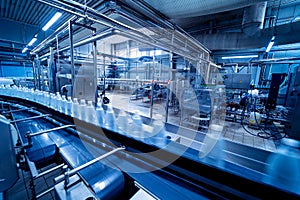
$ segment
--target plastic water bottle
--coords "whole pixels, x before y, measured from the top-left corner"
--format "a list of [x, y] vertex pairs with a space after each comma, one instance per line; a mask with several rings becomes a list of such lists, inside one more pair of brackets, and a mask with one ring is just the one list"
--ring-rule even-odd
[[29, 91], [29, 100], [35, 102], [36, 100], [36, 94], [33, 88], [32, 87]]
[[45, 94], [44, 97], [45, 97], [44, 101], [45, 99], [45, 104], [44, 105], [48, 107], [50, 107], [51, 97], [49, 93], [47, 92], [43, 93]]
[[60, 112], [62, 111], [62, 100], [61, 96], [59, 92], [56, 92], [56, 98], [57, 104], [56, 102], [57, 106], [56, 104], [56, 110]]
[[78, 118], [85, 121], [86, 117], [86, 111], [85, 113], [86, 109], [85, 111], [86, 107], [86, 100], [82, 99], [80, 99], [80, 101], [78, 109]]
[[96, 111], [96, 124], [94, 125], [98, 125], [101, 126], [105, 124], [105, 112], [101, 104], [97, 104]]
[[62, 113], [66, 113], [67, 105], [67, 100], [65, 96], [62, 96], [61, 99], [61, 105], [59, 111]]
[[105, 126], [110, 129], [115, 130], [115, 116], [114, 111], [111, 105], [108, 105], [107, 108], [105, 115]]
[[96, 115], [94, 106], [92, 101], [88, 101], [86, 106], [85, 109], [85, 120], [86, 122], [94, 124], [96, 120]]
[[36, 95], [35, 100], [36, 103], [41, 103], [41, 94], [42, 94], [40, 90], [35, 90], [35, 97]]
[[120, 111], [118, 115], [118, 118], [116, 120], [116, 124], [118, 128], [118, 130], [119, 130], [126, 135], [128, 134], [128, 127], [129, 129], [128, 122], [129, 116], [125, 111], [121, 110]]
[[65, 112], [66, 115], [72, 116], [72, 105], [73, 103], [71, 97], [67, 97], [66, 107]]
[[143, 128], [143, 124], [141, 116], [139, 115], [137, 111], [135, 111], [135, 113], [131, 116], [132, 122], [132, 124], [129, 130], [130, 133], [133, 137], [142, 138], [144, 137]]
[[77, 98], [73, 98], [72, 109], [71, 116], [74, 117], [78, 118], [79, 114], [79, 106], [78, 99]]
[[50, 94], [50, 108], [54, 109], [55, 111], [57, 107], [57, 99], [55, 94], [51, 93]]

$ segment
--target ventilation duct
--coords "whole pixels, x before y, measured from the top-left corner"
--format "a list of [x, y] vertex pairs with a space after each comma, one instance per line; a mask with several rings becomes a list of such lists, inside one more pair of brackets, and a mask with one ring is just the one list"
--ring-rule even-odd
[[242, 29], [244, 33], [250, 36], [254, 35], [258, 31], [263, 28], [264, 20], [266, 11], [267, 3], [268, 2], [263, 2], [253, 5], [249, 6], [244, 9], [244, 12], [242, 24]]
[[143, 0], [152, 7], [165, 15], [171, 19], [175, 19], [193, 17], [197, 17], [212, 14], [233, 10], [242, 8], [257, 3], [265, 1], [263, 0], [208, 0], [210, 1], [204, 0], [175, 0], [177, 1], [171, 0]]

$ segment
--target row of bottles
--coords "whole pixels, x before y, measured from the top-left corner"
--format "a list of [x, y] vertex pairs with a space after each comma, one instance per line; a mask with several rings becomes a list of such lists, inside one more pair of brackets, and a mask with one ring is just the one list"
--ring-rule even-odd
[[147, 138], [154, 136], [159, 132], [164, 131], [164, 123], [156, 121], [152, 122], [151, 127], [147, 126], [143, 123], [142, 119], [137, 110], [132, 115], [122, 110], [116, 115], [114, 110], [110, 104], [102, 106], [101, 102], [95, 107], [94, 102], [75, 98], [61, 96], [59, 92], [55, 94], [44, 91], [35, 90], [24, 87], [11, 86], [0, 86], [0, 94], [6, 96], [10, 96], [28, 100], [34, 102], [38, 103], [64, 114], [95, 125], [107, 128], [107, 129], [114, 130], [126, 135], [140, 139]]

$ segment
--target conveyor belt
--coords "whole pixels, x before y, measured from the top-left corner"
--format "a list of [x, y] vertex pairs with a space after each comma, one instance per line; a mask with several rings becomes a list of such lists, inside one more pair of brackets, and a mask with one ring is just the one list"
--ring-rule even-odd
[[[132, 179], [137, 181], [145, 187], [153, 192], [160, 198], [166, 197], [164, 191], [168, 193], [171, 197], [179, 197], [185, 199], [189, 199], [189, 195], [201, 198], [234, 198], [238, 197], [247, 198], [252, 198], [257, 197], [261, 198], [282, 197], [286, 198], [290, 197], [293, 198], [295, 194], [261, 183], [262, 174], [266, 158], [270, 152], [265, 151], [237, 144], [226, 142], [225, 152], [227, 155], [224, 169], [219, 169], [201, 162], [197, 156], [198, 152], [192, 149], [187, 149], [187, 151], [173, 163], [165, 168], [152, 173], [150, 172], [137, 174], [135, 173], [127, 173]], [[79, 166], [89, 160], [90, 156], [85, 147], [79, 139], [77, 135], [67, 130], [61, 130], [56, 132], [52, 132], [47, 134], [59, 149], [60, 155], [73, 167]], [[133, 138], [129, 138], [112, 130], [103, 128], [109, 138], [120, 142], [128, 147], [128, 151], [138, 152], [142, 152], [158, 148], [152, 143], [146, 143], [147, 141], [139, 141]], [[143, 168], [160, 161], [160, 159], [149, 156], [137, 158], [132, 157], [126, 153], [122, 154], [124, 158], [120, 160], [118, 156], [112, 156], [107, 162], [112, 163], [116, 166], [122, 166], [125, 162], [135, 168]], [[103, 192], [103, 190], [98, 190], [102, 174], [97, 173], [104, 166], [94, 166], [85, 173], [81, 173], [93, 190], [98, 196], [109, 194], [109, 192]], [[111, 174], [105, 180], [115, 176], [109, 183], [113, 182], [107, 191], [120, 191], [116, 189], [126, 187], [126, 182], [122, 181], [123, 175], [121, 171], [114, 169], [110, 171], [110, 168], [107, 174]], [[80, 128], [81, 132], [101, 143], [106, 141], [99, 135], [92, 131], [98, 128], [83, 121]], [[42, 124], [48, 124], [50, 128], [56, 125], [49, 121], [43, 121], [46, 119], [37, 119]], [[167, 124], [166, 127], [167, 131], [177, 131], [178, 127]], [[91, 144], [95, 150], [99, 149], [106, 153], [107, 150]], [[166, 188], [169, 184], [174, 192], [174, 195], [169, 194], [170, 190]], [[184, 194], [180, 193], [182, 186], [186, 190]], [[205, 137], [199, 133], [198, 138]], [[170, 180], [180, 180], [180, 182], [175, 182]], [[154, 180], [158, 182], [153, 183], [149, 180]], [[188, 132], [187, 128], [180, 131], [184, 131]], [[172, 153], [166, 151], [167, 155]], [[181, 148], [180, 143], [177, 148]], [[59, 116], [55, 119], [60, 120]], [[145, 122], [150, 119], [144, 119]], [[89, 128], [93, 128], [90, 130], [85, 130]]]
[[[57, 149], [60, 156], [68, 163], [71, 168], [75, 168], [86, 163], [95, 158], [86, 148], [80, 139], [64, 130], [62, 130], [36, 136], [32, 140], [32, 147], [26, 149], [26, 153], [30, 161], [34, 162], [38, 166], [44, 166], [47, 164], [57, 156], [56, 151]], [[89, 184], [96, 196], [102, 199], [118, 199], [122, 194], [124, 187], [124, 178], [122, 172], [114, 168], [114, 169], [99, 162], [98, 162], [80, 171], [79, 173], [84, 180]], [[33, 133], [52, 128], [55, 126], [45, 119], [39, 119], [32, 121], [17, 122], [17, 125], [20, 131], [23, 142], [27, 143], [27, 138], [24, 136], [29, 129], [31, 133]], [[26, 112], [18, 112], [18, 114], [14, 114], [15, 119], [20, 119], [25, 118], [35, 114]], [[106, 151], [98, 149], [98, 150], [103, 153]]]
[[[26, 153], [30, 161], [35, 163], [38, 166], [43, 165], [43, 163], [48, 163], [48, 161], [52, 161], [54, 158], [57, 151], [56, 144], [46, 135], [41, 135], [34, 137], [32, 140], [32, 145], [30, 148], [26, 149]], [[29, 121], [24, 121], [15, 123], [19, 130], [20, 130], [21, 138], [23, 144], [28, 142], [27, 138], [25, 138], [25, 134], [28, 132], [33, 133], [37, 132], [46, 127], [44, 127], [37, 121], [27, 120]], [[12, 114], [15, 120], [18, 119], [23, 119], [28, 117], [31, 116], [30, 113], [24, 112], [17, 112], [19, 113], [14, 113]]]

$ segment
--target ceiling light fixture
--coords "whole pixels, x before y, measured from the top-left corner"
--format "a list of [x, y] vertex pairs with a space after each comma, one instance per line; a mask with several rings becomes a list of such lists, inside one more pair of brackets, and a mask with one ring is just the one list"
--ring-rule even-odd
[[249, 58], [256, 58], [259, 56], [257, 55], [241, 55], [239, 56], [226, 56], [221, 58], [224, 59], [234, 59]]
[[61, 16], [63, 14], [59, 12], [57, 12], [48, 22], [42, 29], [43, 31], [47, 31]]
[[266, 52], [269, 52], [274, 44], [275, 36], [273, 36], [266, 49]]
[[33, 38], [32, 39], [28, 44], [28, 46], [32, 46], [34, 43], [35, 41], [36, 43], [37, 38], [35, 37]]
[[22, 51], [22, 53], [25, 53], [28, 49], [26, 46]]

